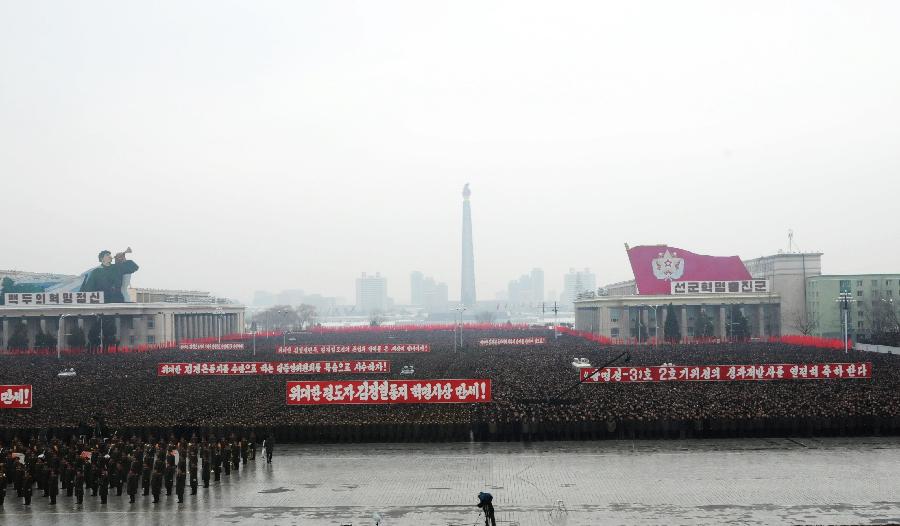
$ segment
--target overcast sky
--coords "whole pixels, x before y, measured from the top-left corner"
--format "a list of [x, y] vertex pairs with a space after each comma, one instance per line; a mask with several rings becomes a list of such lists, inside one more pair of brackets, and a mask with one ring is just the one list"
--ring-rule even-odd
[[389, 294], [401, 303], [409, 300], [409, 272], [417, 269], [449, 284], [451, 299], [459, 296], [462, 185], [471, 182], [478, 299], [491, 299], [512, 279], [536, 266], [546, 270], [546, 288], [560, 291], [568, 267], [591, 267], [600, 284], [631, 278], [623, 245], [666, 243], [699, 253], [755, 257], [786, 249], [789, 227], [801, 249], [822, 251], [825, 273], [900, 272], [897, 202], [900, 187], [900, 2], [632, 2], [391, 2], [183, 2], [52, 2], [1, 0], [0, 7], [0, 268], [77, 273], [95, 265], [98, 250], [134, 248], [137, 287], [205, 289], [247, 301], [255, 290], [296, 288], [354, 299], [354, 279], [363, 271], [387, 274]]

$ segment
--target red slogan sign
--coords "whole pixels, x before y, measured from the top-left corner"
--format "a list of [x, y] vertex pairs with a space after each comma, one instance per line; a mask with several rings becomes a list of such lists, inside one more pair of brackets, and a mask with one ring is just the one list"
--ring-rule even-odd
[[479, 346], [519, 345], [542, 345], [546, 343], [546, 337], [526, 337], [524, 338], [491, 338], [479, 340]]
[[23, 409], [32, 408], [32, 399], [33, 391], [31, 385], [0, 385], [0, 409]]
[[178, 345], [180, 350], [216, 351], [223, 350], [245, 350], [245, 343], [182, 343]]
[[785, 364], [685, 366], [620, 367], [612, 367], [601, 369], [581, 369], [580, 376], [583, 383], [622, 383], [704, 381], [754, 381], [818, 379], [871, 378], [872, 366], [871, 362], [857, 363]]
[[353, 381], [287, 381], [286, 401], [288, 405], [368, 404], [436, 403], [470, 403], [491, 402], [491, 379], [443, 379], [441, 380], [375, 380]]
[[385, 373], [390, 372], [390, 361], [384, 360], [350, 360], [346, 361], [275, 362], [211, 362], [189, 363], [158, 363], [157, 376], [202, 376], [225, 375], [266, 375], [289, 374], [367, 373]]
[[277, 354], [339, 354], [362, 353], [425, 353], [430, 352], [430, 346], [427, 344], [394, 344], [364, 345], [360, 344], [358, 345], [300, 345], [278, 346], [276, 350]]

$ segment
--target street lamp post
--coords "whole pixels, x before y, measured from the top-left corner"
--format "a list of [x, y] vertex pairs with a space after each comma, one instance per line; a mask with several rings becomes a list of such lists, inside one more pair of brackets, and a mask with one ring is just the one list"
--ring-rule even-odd
[[834, 301], [839, 303], [842, 315], [843, 335], [845, 353], [848, 353], [848, 331], [849, 317], [850, 303], [854, 301], [850, 292], [841, 292], [838, 299]]
[[[454, 308], [455, 311], [459, 313], [459, 322], [458, 326], [459, 336], [459, 347], [461, 348], [463, 345], [463, 314], [466, 309], [465, 305]], [[456, 329], [454, 332], [454, 350], [456, 350]]]
[[221, 324], [223, 311], [222, 307], [216, 307], [214, 312], [216, 321], [216, 325], [217, 339], [218, 343], [221, 344], [222, 336]]

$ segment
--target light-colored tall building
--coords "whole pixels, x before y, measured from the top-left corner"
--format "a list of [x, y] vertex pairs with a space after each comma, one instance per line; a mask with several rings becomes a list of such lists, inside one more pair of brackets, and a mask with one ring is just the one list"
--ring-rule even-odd
[[523, 275], [518, 279], [510, 281], [507, 288], [507, 294], [506, 299], [509, 310], [514, 311], [531, 310], [537, 307], [544, 299], [544, 274], [541, 269], [535, 268], [528, 274]]
[[798, 334], [802, 333], [800, 320], [806, 319], [807, 293], [807, 278], [821, 275], [821, 259], [822, 253], [779, 253], [772, 255], [742, 261], [754, 279], [767, 279], [771, 293], [778, 295], [780, 303], [778, 326], [781, 334], [785, 335]]
[[851, 300], [849, 305], [848, 334], [851, 339], [857, 340], [861, 337], [870, 337], [876, 332], [897, 330], [900, 317], [900, 274], [864, 274], [860, 275], [822, 275], [808, 278], [807, 287], [807, 318], [803, 321], [808, 332], [812, 335], [835, 338], [841, 338], [843, 334], [841, 309], [837, 300], [842, 292], [849, 293]]
[[424, 306], [424, 274], [419, 271], [413, 271], [410, 275], [410, 304], [414, 306]]
[[544, 302], [544, 271], [539, 268], [534, 268], [531, 272], [532, 294], [532, 300], [536, 303]]
[[570, 268], [569, 272], [564, 275], [564, 286], [561, 301], [564, 307], [571, 307], [579, 293], [587, 292], [596, 290], [596, 275], [586, 268], [582, 270], [577, 270]]
[[360, 278], [356, 278], [356, 308], [360, 311], [368, 313], [375, 311], [383, 311], [387, 309], [387, 290], [386, 279], [378, 272], [374, 275], [367, 275], [364, 271]]

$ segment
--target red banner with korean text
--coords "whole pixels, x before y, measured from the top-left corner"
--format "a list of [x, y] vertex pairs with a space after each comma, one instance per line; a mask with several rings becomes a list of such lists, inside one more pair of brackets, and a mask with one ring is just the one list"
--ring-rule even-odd
[[32, 408], [33, 391], [31, 385], [0, 385], [0, 409], [27, 409]]
[[353, 354], [357, 353], [361, 354], [370, 353], [425, 353], [430, 352], [430, 345], [425, 344], [348, 344], [346, 345], [298, 345], [278, 346], [276, 350], [276, 354]]
[[313, 374], [352, 373], [388, 373], [391, 369], [391, 362], [386, 360], [335, 360], [333, 361], [285, 362], [209, 362], [187, 363], [159, 363], [157, 369], [158, 376], [205, 376], [228, 375], [236, 376], [245, 375]]
[[541, 345], [546, 344], [546, 337], [516, 337], [512, 338], [488, 338], [479, 340], [479, 346], [493, 346], [516, 345]]
[[352, 381], [287, 381], [286, 401], [288, 405], [371, 404], [395, 404], [416, 403], [435, 404], [458, 403], [479, 403], [491, 401], [491, 379], [431, 379], [427, 380], [374, 380]]
[[681, 365], [637, 367], [611, 367], [600, 369], [585, 368], [580, 371], [581, 381], [585, 383], [633, 383], [656, 382], [758, 381], [781, 380], [814, 380], [871, 378], [872, 370], [871, 362], [855, 363], [782, 364], [713, 365], [699, 366], [687, 366]]
[[227, 342], [209, 342], [205, 343], [179, 343], [179, 350], [213, 351], [234, 350], [245, 350], [245, 343]]

